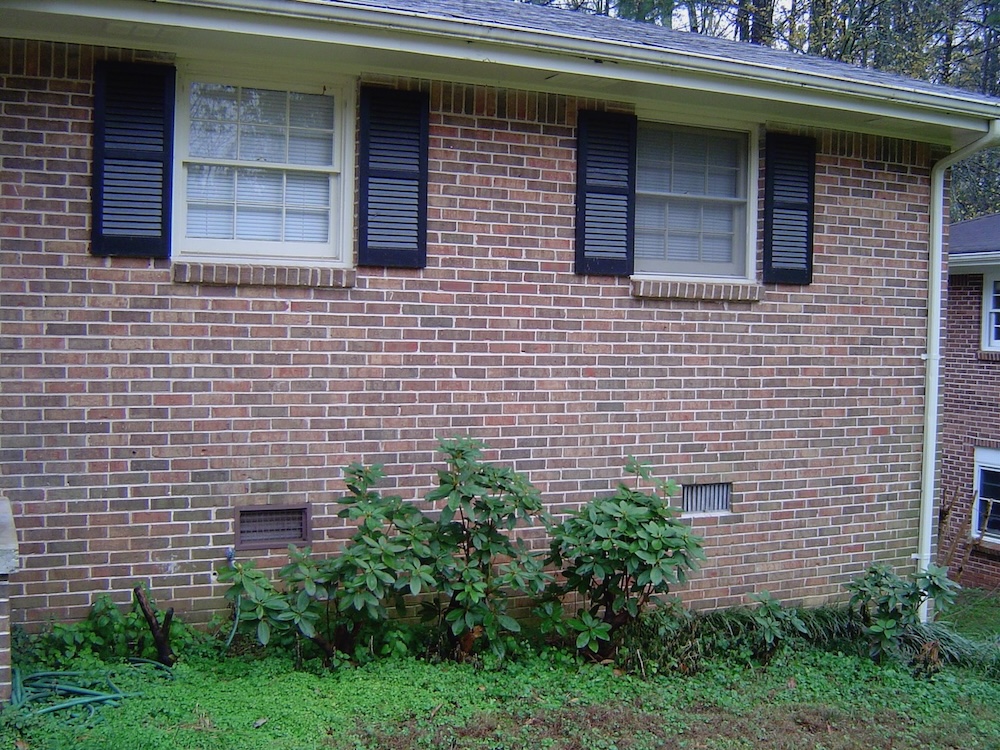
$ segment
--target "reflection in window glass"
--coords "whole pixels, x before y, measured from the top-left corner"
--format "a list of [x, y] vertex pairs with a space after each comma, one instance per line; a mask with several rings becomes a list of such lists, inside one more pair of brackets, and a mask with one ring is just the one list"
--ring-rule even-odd
[[326, 96], [195, 82], [190, 89], [189, 162], [187, 166], [187, 237], [197, 238], [328, 243], [330, 238], [331, 170], [334, 165], [334, 137], [335, 111], [333, 97]]

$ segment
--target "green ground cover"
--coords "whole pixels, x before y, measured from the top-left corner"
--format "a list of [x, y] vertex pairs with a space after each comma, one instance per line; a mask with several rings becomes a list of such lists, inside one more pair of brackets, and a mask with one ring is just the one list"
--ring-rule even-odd
[[[651, 750], [655, 748], [865, 750], [876, 748], [1000, 748], [1000, 683], [971, 670], [946, 667], [928, 678], [898, 664], [877, 665], [865, 656], [806, 647], [783, 650], [765, 666], [710, 659], [695, 675], [664, 674], [646, 680], [606, 665], [588, 664], [554, 650], [519, 657], [500, 666], [428, 662], [406, 658], [379, 661], [359, 668], [296, 670], [288, 659], [276, 657], [187, 658], [171, 674], [145, 666], [116, 666], [112, 678], [117, 688], [134, 695], [96, 711], [29, 716], [8, 710], [4, 715], [2, 750], [319, 750], [433, 748], [500, 750], [550, 748], [554, 750]], [[88, 666], [106, 670], [107, 666], [91, 660]]]

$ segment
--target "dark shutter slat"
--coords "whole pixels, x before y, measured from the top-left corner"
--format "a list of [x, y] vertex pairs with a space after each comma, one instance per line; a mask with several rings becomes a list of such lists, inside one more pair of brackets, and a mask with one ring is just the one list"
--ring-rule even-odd
[[164, 258], [169, 256], [173, 126], [174, 112], [174, 68], [159, 65], [102, 62], [97, 63], [95, 74], [95, 141], [93, 191], [93, 225], [91, 251], [94, 255]]
[[763, 280], [767, 283], [808, 284], [812, 282], [814, 210], [814, 189], [816, 146], [815, 139], [781, 134], [768, 134], [765, 151], [765, 223]]
[[363, 87], [361, 95], [361, 108], [359, 228], [359, 265], [419, 268], [426, 266], [427, 162], [428, 138], [428, 97], [422, 93]]
[[630, 275], [633, 267], [636, 118], [632, 115], [581, 111], [578, 120], [578, 143], [576, 253], [576, 273], [583, 274]]

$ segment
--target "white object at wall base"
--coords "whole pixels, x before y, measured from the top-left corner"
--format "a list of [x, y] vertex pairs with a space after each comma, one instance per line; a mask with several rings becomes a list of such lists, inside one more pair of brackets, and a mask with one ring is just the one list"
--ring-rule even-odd
[[0, 575], [7, 575], [14, 572], [18, 569], [18, 543], [10, 499], [0, 495]]

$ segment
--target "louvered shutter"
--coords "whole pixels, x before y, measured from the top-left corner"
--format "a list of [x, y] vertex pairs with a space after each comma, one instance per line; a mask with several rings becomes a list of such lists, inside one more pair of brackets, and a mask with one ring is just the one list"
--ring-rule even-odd
[[102, 62], [97, 63], [95, 74], [95, 93], [93, 211], [91, 251], [94, 255], [163, 258], [169, 257], [170, 229], [170, 210], [175, 73], [171, 66]]
[[813, 254], [814, 190], [816, 144], [815, 139], [781, 134], [767, 134], [765, 154], [765, 224], [763, 281], [767, 283], [810, 284], [812, 280]]
[[577, 178], [576, 270], [577, 274], [631, 275], [633, 267], [634, 222], [635, 207], [636, 118], [630, 115], [583, 111], [578, 116]]
[[361, 94], [359, 235], [359, 265], [394, 267], [423, 268], [426, 263], [427, 168], [428, 133], [428, 97], [422, 93], [363, 87]]

